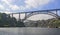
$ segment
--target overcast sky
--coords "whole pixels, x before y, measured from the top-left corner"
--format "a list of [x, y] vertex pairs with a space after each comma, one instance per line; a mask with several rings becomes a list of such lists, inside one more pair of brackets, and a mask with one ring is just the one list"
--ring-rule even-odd
[[[15, 12], [25, 12], [28, 11], [26, 12], [32, 11], [41, 10], [54, 9], [59, 9], [60, 7], [60, 0], [0, 0], [0, 12], [10, 13]], [[44, 16], [45, 16], [45, 15], [44, 14]]]
[[0, 0], [0, 11], [3, 12], [22, 12], [27, 11], [38, 10], [51, 9], [56, 9], [60, 8], [60, 4], [59, 6], [60, 2], [60, 0]]

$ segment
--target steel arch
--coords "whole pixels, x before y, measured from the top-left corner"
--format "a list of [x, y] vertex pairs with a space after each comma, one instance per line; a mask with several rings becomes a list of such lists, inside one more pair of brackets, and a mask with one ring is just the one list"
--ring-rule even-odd
[[50, 15], [57, 18], [60, 17], [56, 14], [51, 12], [46, 11], [48, 12], [31, 12], [30, 14], [26, 15], [26, 18], [22, 20], [24, 21], [28, 18], [34, 15], [41, 14], [45, 14]]

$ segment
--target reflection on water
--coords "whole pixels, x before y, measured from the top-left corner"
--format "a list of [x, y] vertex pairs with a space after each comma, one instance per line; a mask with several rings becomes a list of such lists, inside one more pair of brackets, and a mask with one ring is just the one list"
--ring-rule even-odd
[[36, 28], [26, 27], [24, 28], [0, 28], [0, 35], [60, 35], [60, 29], [58, 28]]

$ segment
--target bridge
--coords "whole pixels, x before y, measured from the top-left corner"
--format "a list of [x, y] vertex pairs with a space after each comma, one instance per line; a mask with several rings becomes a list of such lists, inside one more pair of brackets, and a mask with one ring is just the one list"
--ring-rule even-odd
[[[58, 11], [60, 11], [60, 9], [52, 9], [48, 10], [41, 10], [35, 11], [23, 12], [15, 13], [11, 13], [8, 15], [12, 15], [12, 18], [14, 14], [18, 14], [20, 16], [18, 16], [20, 21], [24, 22], [26, 19], [34, 15], [41, 14], [45, 14], [50, 15], [56, 18], [59, 18]], [[24, 19], [21, 19], [21, 14], [25, 14], [25, 15]], [[54, 12], [56, 13], [53, 13]]]

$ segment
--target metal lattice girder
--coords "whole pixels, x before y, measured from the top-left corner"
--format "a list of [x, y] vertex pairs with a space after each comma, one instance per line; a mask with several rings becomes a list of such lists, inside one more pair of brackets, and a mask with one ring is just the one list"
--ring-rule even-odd
[[59, 16], [57, 14], [50, 12], [33, 12], [31, 13], [25, 16], [27, 17], [24, 19], [23, 20], [23, 21], [32, 16], [34, 15], [41, 14], [45, 14], [53, 16], [57, 18]]
[[[60, 9], [51, 9], [51, 10], [39, 10], [39, 11], [19, 12], [19, 13], [13, 13], [13, 14], [19, 14], [19, 19], [23, 21], [30, 17], [34, 15], [37, 15], [37, 14], [47, 14], [47, 15], [51, 15], [51, 16], [58, 18], [59, 16], [57, 14], [58, 11], [60, 11]], [[21, 16], [20, 16], [20, 14], [22, 14], [25, 13], [25, 18], [24, 19], [20, 19]], [[56, 14], [50, 11], [55, 11], [56, 12]], [[28, 13], [30, 13], [28, 14]], [[12, 14], [12, 13], [11, 13]], [[13, 16], [13, 15], [12, 16]]]

